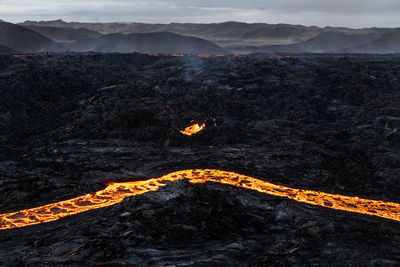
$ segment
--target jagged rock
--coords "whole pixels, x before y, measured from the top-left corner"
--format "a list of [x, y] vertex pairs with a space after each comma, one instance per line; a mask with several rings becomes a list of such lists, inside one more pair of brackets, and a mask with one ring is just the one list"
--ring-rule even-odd
[[[235, 171], [287, 186], [400, 202], [399, 189], [399, 144], [398, 119], [400, 115], [399, 94], [400, 57], [374, 56], [338, 59], [328, 56], [309, 56], [297, 59], [220, 58], [216, 59], [152, 57], [138, 54], [55, 55], [24, 58], [0, 57], [0, 160], [0, 212], [14, 211], [70, 198], [102, 189], [108, 181], [127, 181], [157, 177], [175, 170], [191, 168], [213, 168]], [[400, 227], [397, 222], [321, 208], [213, 183], [193, 185], [180, 180], [154, 192], [128, 199], [117, 205], [37, 226], [0, 232], [0, 265], [10, 266], [56, 264], [63, 266], [102, 265], [178, 265], [249, 265], [359, 265], [400, 264]], [[184, 136], [179, 132], [192, 121], [206, 123], [206, 128], [195, 136]]]

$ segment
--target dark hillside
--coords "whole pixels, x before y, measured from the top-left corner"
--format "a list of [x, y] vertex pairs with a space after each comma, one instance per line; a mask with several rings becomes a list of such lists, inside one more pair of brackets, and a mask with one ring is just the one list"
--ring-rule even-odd
[[15, 24], [4, 22], [0, 22], [0, 44], [7, 47], [23, 52], [38, 52], [47, 50], [48, 51], [62, 51], [63, 47], [48, 38], [38, 33], [24, 27]]
[[201, 53], [216, 54], [227, 53], [227, 51], [208, 41], [199, 38], [184, 36], [166, 32], [162, 32], [158, 33], [140, 33], [124, 35], [126, 34], [114, 34], [106, 35], [96, 38], [86, 39], [78, 41], [69, 45], [70, 48], [75, 51], [113, 52], [130, 53], [134, 52], [149, 53]]
[[6, 55], [10, 54], [18, 52], [17, 51], [11, 48], [1, 45], [0, 46], [0, 55]]

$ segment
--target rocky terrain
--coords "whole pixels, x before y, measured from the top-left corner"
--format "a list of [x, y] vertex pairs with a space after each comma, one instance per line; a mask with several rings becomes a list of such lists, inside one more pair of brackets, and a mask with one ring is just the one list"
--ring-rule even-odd
[[[157, 57], [140, 54], [54, 54], [17, 58], [0, 56], [0, 214], [72, 198], [101, 189], [110, 181], [129, 181], [157, 177], [176, 170], [192, 168], [212, 168], [239, 172], [278, 184], [333, 193], [399, 202], [400, 156], [400, 57], [376, 56], [300, 55], [296, 58], [257, 57], [237, 58]], [[317, 207], [229, 186], [210, 183], [195, 185], [180, 180], [157, 191], [126, 199], [121, 204], [69, 217], [55, 222], [0, 232], [0, 266], [46, 266], [51, 264], [61, 266], [221, 266], [234, 265], [247, 266], [268, 265], [272, 266], [343, 265], [396, 266], [400, 264], [400, 222]], [[179, 132], [193, 120], [206, 123], [206, 128], [195, 136], [185, 136]]]

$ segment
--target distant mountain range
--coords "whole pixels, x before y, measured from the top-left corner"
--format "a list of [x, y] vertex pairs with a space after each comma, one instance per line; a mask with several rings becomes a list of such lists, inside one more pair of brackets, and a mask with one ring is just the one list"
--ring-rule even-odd
[[250, 45], [281, 44], [292, 43], [309, 39], [319, 34], [322, 30], [317, 27], [308, 27], [297, 25], [293, 25], [279, 24], [275, 25], [263, 24], [251, 24], [236, 22], [230, 22], [211, 24], [173, 23], [169, 24], [155, 24], [133, 23], [126, 24], [118, 23], [67, 23], [61, 20], [54, 21], [39, 21], [41, 22], [26, 21], [21, 25], [29, 25], [79, 29], [82, 28], [92, 30], [103, 34], [120, 33], [130, 34], [131, 33], [142, 33], [169, 32], [189, 36], [199, 37], [213, 42], [221, 46], [240, 45]]
[[400, 28], [373, 28], [357, 29], [328, 27], [322, 28], [314, 26], [308, 27], [299, 25], [250, 23], [230, 22], [210, 24], [190, 24], [186, 23], [158, 24], [130, 23], [68, 23], [61, 20], [55, 21], [27, 21], [18, 25], [4, 22], [0, 22], [0, 55], [11, 51], [34, 52], [46, 50], [51, 51], [78, 51], [115, 52], [128, 53], [132, 52], [155, 53], [207, 53], [211, 54], [230, 53], [256, 53], [260, 52], [269, 53], [400, 53]]
[[400, 53], [400, 30], [396, 29], [395, 31], [381, 34], [377, 33], [359, 34], [349, 34], [338, 32], [324, 32], [315, 37], [308, 40], [293, 44], [285, 45], [272, 45], [253, 47], [255, 46], [239, 47], [235, 48], [241, 52], [282, 53], [384, 53]]
[[14, 24], [5, 22], [0, 22], [0, 45], [7, 47], [13, 50], [24, 52], [34, 52], [46, 50], [49, 51], [62, 51], [66, 49], [63, 46], [40, 34], [36, 32], [19, 25]]
[[23, 25], [27, 28], [57, 42], [61, 43], [71, 51], [81, 52], [85, 51], [104, 52], [113, 52], [130, 53], [134, 52], [149, 53], [209, 53], [213, 54], [224, 53], [228, 53], [228, 51], [210, 42], [203, 39], [166, 32], [144, 33], [124, 34], [120, 33], [106, 34], [102, 34], [95, 31], [82, 28], [67, 28], [48, 26], [43, 26]]
[[24, 24], [18, 25], [4, 22], [0, 22], [0, 54], [9, 54], [17, 51], [25, 53], [45, 51], [64, 52], [80, 52], [85, 51], [130, 53], [134, 52], [151, 53], [191, 53], [224, 54], [230, 52], [209, 41], [200, 38], [180, 35], [168, 32], [142, 33], [125, 34], [121, 33], [107, 34], [102, 34], [92, 30], [81, 28], [77, 28], [29, 25]]
[[19, 52], [15, 50], [5, 46], [1, 45], [0, 46], [0, 55], [9, 54], [16, 53]]
[[97, 38], [103, 35], [97, 32], [82, 28], [76, 29], [71, 28], [55, 27], [38, 26], [22, 25], [25, 27], [44, 36], [57, 42], [64, 43], [71, 43], [80, 40], [88, 38]]
[[395, 31], [388, 33], [385, 34], [371, 42], [365, 43], [354, 48], [353, 47], [353, 51], [357, 51], [367, 53], [399, 53], [400, 51], [400, 29], [396, 29]]
[[107, 52], [115, 52], [130, 53], [134, 52], [149, 53], [198, 53], [221, 54], [229, 53], [228, 51], [210, 42], [200, 38], [184, 36], [167, 32], [160, 32], [156, 33], [143, 33], [123, 34], [119, 33], [103, 35], [98, 37], [82, 39], [70, 44], [69, 47], [74, 51], [84, 51]]

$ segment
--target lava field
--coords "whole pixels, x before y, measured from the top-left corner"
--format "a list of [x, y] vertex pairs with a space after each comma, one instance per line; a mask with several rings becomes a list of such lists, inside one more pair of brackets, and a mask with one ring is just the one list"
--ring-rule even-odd
[[[93, 194], [117, 183], [148, 181], [152, 178], [166, 177], [173, 172], [190, 169], [211, 169], [238, 173], [280, 186], [391, 202], [400, 203], [400, 55], [302, 55], [283, 57], [257, 55], [245, 57], [154, 56], [143, 54], [90, 54], [46, 54], [16, 57], [0, 56], [0, 226], [2, 215]], [[0, 230], [0, 266], [327, 266], [337, 265], [400, 266], [400, 221], [307, 204], [275, 195], [268, 195], [214, 179], [195, 183], [191, 180], [171, 179], [155, 190], [124, 198], [117, 203], [48, 222], [24, 227]]]

